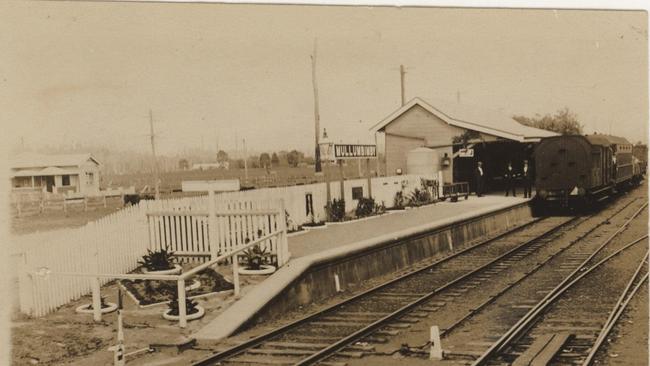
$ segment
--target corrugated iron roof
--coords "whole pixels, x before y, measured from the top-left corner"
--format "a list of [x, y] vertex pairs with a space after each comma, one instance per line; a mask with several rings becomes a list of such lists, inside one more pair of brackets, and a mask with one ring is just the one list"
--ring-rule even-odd
[[557, 133], [523, 125], [501, 112], [489, 109], [452, 102], [437, 100], [433, 103], [429, 103], [421, 99], [416, 97], [371, 128], [371, 131], [375, 132], [383, 130], [387, 125], [404, 113], [416, 105], [418, 105], [440, 118], [449, 124], [462, 128], [481, 132], [500, 137], [523, 142], [526, 141], [533, 141], [543, 137], [557, 136]]
[[28, 153], [17, 155], [10, 161], [12, 169], [59, 167], [74, 166], [79, 166], [90, 160], [98, 165], [100, 164], [90, 153], [80, 154], [71, 154], [51, 155]]

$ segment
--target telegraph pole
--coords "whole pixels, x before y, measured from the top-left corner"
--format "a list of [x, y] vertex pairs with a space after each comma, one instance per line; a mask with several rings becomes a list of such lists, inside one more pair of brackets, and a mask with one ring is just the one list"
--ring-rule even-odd
[[406, 73], [404, 65], [400, 65], [400, 71], [401, 91], [401, 105], [404, 106], [405, 104], [405, 75]]
[[159, 177], [158, 164], [156, 155], [155, 144], [155, 137], [153, 123], [152, 111], [150, 108], [150, 138], [153, 158], [154, 178], [155, 182], [154, 187], [155, 185], [155, 198], [156, 200], [160, 199], [159, 182]]
[[247, 157], [246, 142], [244, 137], [243, 142], [244, 160], [245, 177], [245, 181], [247, 185], [248, 183], [248, 178], [247, 161]]
[[320, 122], [318, 92], [316, 76], [316, 66], [317, 44], [317, 38], [314, 41], [314, 46], [313, 55], [311, 56], [312, 64], [312, 78], [314, 97], [314, 107], [315, 129], [315, 172], [318, 173], [322, 171], [320, 155], [319, 142], [319, 132], [320, 128], [319, 126]]

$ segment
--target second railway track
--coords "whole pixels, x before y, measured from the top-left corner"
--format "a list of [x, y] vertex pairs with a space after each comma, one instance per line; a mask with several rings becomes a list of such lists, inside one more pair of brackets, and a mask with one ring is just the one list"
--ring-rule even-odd
[[[342, 365], [362, 356], [380, 355], [373, 344], [384, 344], [387, 338], [393, 337], [458, 298], [534, 253], [563, 234], [567, 228], [575, 228], [589, 218], [547, 218], [489, 240], [489, 245], [477, 245], [372, 289], [334, 306], [204, 359], [194, 365], [258, 365], [263, 364], [284, 365], [319, 364]], [[613, 217], [633, 204], [633, 200], [614, 211]], [[605, 224], [607, 220], [602, 221], [586, 230], [585, 235]], [[450, 330], [456, 325], [452, 324], [446, 331]]]

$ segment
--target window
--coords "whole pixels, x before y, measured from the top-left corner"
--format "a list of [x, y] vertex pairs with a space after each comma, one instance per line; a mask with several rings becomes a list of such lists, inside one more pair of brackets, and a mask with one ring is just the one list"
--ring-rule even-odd
[[353, 187], [352, 190], [352, 199], [354, 200], [358, 200], [363, 197], [363, 187], [361, 186], [357, 187]]
[[86, 181], [86, 185], [93, 185], [93, 173], [91, 172], [87, 172], [85, 173]]
[[70, 184], [70, 176], [68, 175], [63, 175], [62, 178], [62, 186], [69, 186]]

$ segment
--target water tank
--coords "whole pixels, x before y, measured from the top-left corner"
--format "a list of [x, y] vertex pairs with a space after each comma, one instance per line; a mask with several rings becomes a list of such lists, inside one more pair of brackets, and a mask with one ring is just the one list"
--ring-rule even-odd
[[439, 169], [439, 160], [437, 152], [435, 150], [423, 147], [422, 147], [409, 151], [407, 154], [407, 174], [412, 174], [426, 176], [436, 177]]

